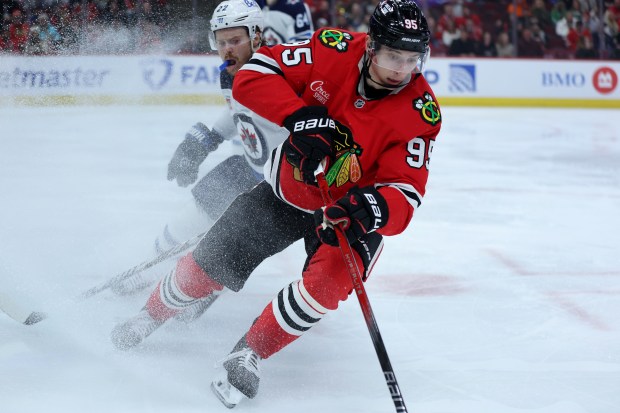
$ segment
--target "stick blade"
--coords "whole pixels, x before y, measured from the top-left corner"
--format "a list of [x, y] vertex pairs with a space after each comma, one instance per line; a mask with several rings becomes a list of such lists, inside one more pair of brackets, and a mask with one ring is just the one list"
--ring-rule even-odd
[[23, 323], [23, 324], [28, 325], [32, 325], [37, 323], [47, 318], [47, 314], [40, 312], [32, 312], [26, 319]]

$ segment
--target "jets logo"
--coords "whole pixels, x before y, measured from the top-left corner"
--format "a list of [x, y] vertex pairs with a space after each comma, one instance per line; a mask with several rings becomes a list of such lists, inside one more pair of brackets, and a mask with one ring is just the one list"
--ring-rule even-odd
[[343, 52], [347, 51], [348, 47], [348, 42], [353, 40], [353, 36], [348, 33], [343, 32], [339, 30], [333, 29], [325, 29], [319, 34], [318, 38], [323, 45], [329, 48], [335, 49], [339, 52]]
[[336, 160], [327, 173], [326, 178], [328, 185], [339, 187], [348, 182], [355, 183], [361, 179], [362, 175], [362, 168], [359, 158], [362, 153], [362, 149], [358, 144], [354, 142], [350, 130], [343, 125], [337, 123], [336, 128], [338, 135], [333, 142]]
[[417, 99], [413, 101], [413, 106], [420, 114], [422, 118], [425, 122], [430, 124], [434, 126], [441, 121], [441, 114], [439, 108], [437, 104], [429, 93], [425, 93], [424, 96]]
[[259, 128], [257, 128], [252, 118], [244, 114], [238, 113], [233, 116], [233, 119], [236, 125], [238, 133], [242, 141], [245, 154], [248, 161], [259, 167], [265, 164], [270, 153], [265, 149], [268, 147], [264, 137]]

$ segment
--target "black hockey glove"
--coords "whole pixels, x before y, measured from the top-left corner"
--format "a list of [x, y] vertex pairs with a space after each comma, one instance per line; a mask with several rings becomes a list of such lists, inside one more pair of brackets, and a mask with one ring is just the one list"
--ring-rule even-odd
[[290, 131], [289, 137], [283, 144], [283, 149], [289, 162], [300, 170], [303, 181], [307, 183], [316, 183], [314, 173], [321, 161], [326, 157], [330, 158], [333, 154], [332, 142], [336, 134], [336, 122], [329, 116], [326, 108], [321, 106], [307, 106], [298, 110], [284, 120], [284, 127]]
[[335, 232], [334, 226], [338, 224], [344, 232], [349, 242], [353, 243], [368, 233], [383, 227], [387, 222], [389, 215], [387, 203], [384, 197], [372, 186], [362, 188], [354, 187], [344, 196], [331, 205], [322, 208], [314, 212], [314, 217], [317, 235], [323, 243], [334, 246], [339, 246]]
[[176, 179], [179, 186], [185, 187], [193, 183], [197, 180], [199, 168], [200, 164], [204, 161], [208, 154], [217, 148], [219, 144], [223, 141], [223, 137], [219, 133], [210, 130], [203, 124], [199, 122], [192, 127], [176, 150], [168, 166], [168, 170], [167, 179], [171, 181]]

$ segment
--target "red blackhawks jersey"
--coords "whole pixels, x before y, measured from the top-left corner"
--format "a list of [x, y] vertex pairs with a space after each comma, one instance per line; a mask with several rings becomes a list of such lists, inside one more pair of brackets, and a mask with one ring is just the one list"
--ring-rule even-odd
[[[260, 48], [237, 74], [233, 88], [233, 95], [236, 100], [261, 116], [279, 125], [283, 124], [284, 119], [303, 106], [325, 105], [330, 116], [348, 127], [351, 132], [335, 139], [335, 158], [331, 161], [325, 174], [333, 200], [342, 197], [353, 187], [375, 186], [388, 202], [389, 222], [377, 232], [393, 236], [406, 228], [423, 197], [428, 176], [429, 158], [442, 121], [439, 107], [432, 91], [422, 74], [412, 74], [409, 82], [380, 99], [367, 99], [364, 92], [363, 71], [367, 34], [327, 28], [316, 31], [312, 38], [306, 41]], [[313, 211], [324, 205], [318, 188], [301, 182], [299, 173], [286, 159], [280, 145], [273, 153], [265, 168], [265, 176], [281, 199], [302, 210]]]

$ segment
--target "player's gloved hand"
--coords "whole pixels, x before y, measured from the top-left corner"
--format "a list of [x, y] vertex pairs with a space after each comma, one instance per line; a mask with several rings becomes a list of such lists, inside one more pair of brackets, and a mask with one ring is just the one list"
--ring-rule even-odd
[[192, 127], [176, 150], [168, 166], [167, 179], [171, 181], [176, 179], [179, 186], [185, 187], [195, 182], [198, 176], [199, 166], [205, 159], [209, 153], [216, 149], [219, 144], [223, 141], [223, 137], [218, 133], [209, 129], [203, 124], [199, 122]]
[[285, 119], [283, 126], [291, 132], [288, 138], [282, 146], [289, 162], [300, 170], [303, 181], [307, 183], [316, 183], [314, 172], [325, 157], [329, 158], [333, 155], [332, 142], [336, 133], [336, 122], [329, 116], [326, 108], [321, 106], [307, 106], [298, 110]]
[[385, 199], [378, 190], [371, 186], [360, 188], [355, 186], [344, 196], [332, 204], [315, 211], [314, 216], [317, 235], [323, 243], [338, 247], [338, 243], [334, 227], [338, 225], [344, 232], [349, 242], [353, 243], [368, 233], [383, 227], [387, 222], [389, 215], [388, 207]]

